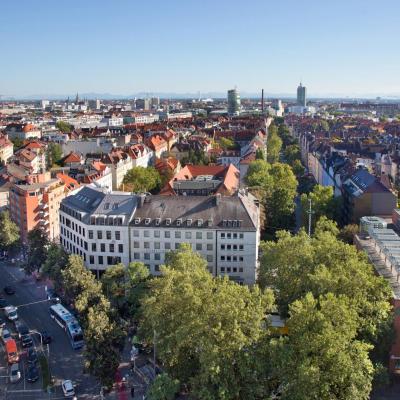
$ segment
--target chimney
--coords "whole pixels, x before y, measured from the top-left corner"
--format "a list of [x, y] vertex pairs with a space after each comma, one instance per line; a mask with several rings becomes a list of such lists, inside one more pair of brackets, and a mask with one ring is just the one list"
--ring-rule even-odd
[[215, 202], [216, 206], [219, 206], [221, 199], [221, 194], [219, 193], [218, 192], [215, 196]]
[[261, 96], [261, 101], [262, 115], [264, 112], [264, 89], [262, 89]]
[[146, 196], [145, 194], [140, 194], [138, 197], [138, 208], [141, 208], [144, 204]]

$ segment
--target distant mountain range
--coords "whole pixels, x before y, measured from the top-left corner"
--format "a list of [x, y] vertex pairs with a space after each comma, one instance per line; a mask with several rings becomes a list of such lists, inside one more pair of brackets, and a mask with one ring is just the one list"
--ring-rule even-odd
[[[209, 98], [218, 99], [225, 99], [227, 95], [226, 92], [188, 92], [184, 93], [168, 92], [139, 92], [134, 94], [128, 95], [105, 93], [87, 92], [89, 93], [79, 93], [79, 98], [91, 100], [97, 99], [110, 100], [118, 100], [116, 99], [127, 100], [136, 98], [159, 97], [163, 99], [198, 99], [199, 95], [203, 99]], [[329, 93], [318, 95], [309, 94], [309, 99], [376, 99], [377, 97], [388, 100], [400, 100], [400, 94], [396, 93], [390, 94], [370, 94], [366, 93], [361, 95], [352, 95]], [[7, 95], [3, 95], [0, 100], [4, 101], [11, 100], [23, 100], [30, 101], [46, 99], [49, 100], [65, 100], [69, 97], [72, 102], [75, 98], [77, 93], [65, 94], [50, 94], [40, 94], [20, 96], [18, 95], [13, 96]], [[291, 99], [296, 97], [293, 93], [269, 93], [265, 92], [264, 95], [266, 99], [270, 98]], [[261, 98], [261, 90], [257, 93], [240, 91], [241, 98]]]

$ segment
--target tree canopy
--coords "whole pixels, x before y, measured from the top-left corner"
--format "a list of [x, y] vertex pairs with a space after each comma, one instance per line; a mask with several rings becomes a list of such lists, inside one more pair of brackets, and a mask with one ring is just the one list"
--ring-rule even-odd
[[161, 184], [161, 178], [159, 172], [153, 167], [148, 167], [146, 168], [138, 166], [140, 167], [135, 167], [128, 171], [124, 177], [123, 182], [122, 189], [126, 191], [135, 192], [150, 192], [159, 188]]
[[56, 128], [60, 130], [60, 131], [64, 133], [68, 133], [72, 132], [74, 128], [73, 125], [70, 124], [64, 121], [60, 120], [56, 122]]
[[278, 133], [278, 129], [275, 125], [271, 124], [268, 129], [267, 148], [267, 161], [270, 163], [274, 163], [279, 161], [280, 152], [282, 148], [282, 139], [279, 137]]
[[28, 241], [28, 248], [27, 259], [26, 263], [24, 267], [27, 274], [31, 274], [35, 271], [39, 271], [42, 265], [46, 261], [49, 242], [46, 234], [41, 228], [37, 227], [29, 232], [28, 233], [27, 237]]
[[63, 153], [62, 148], [60, 144], [51, 142], [48, 146], [46, 154], [47, 158], [47, 163], [50, 167], [54, 165], [59, 163], [63, 155]]
[[20, 236], [18, 227], [11, 219], [8, 211], [2, 211], [0, 214], [0, 227], [1, 225], [0, 234], [0, 250], [7, 250], [14, 246], [18, 243]]
[[[192, 251], [189, 245], [182, 245], [179, 250], [168, 253], [165, 266], [161, 268], [162, 274], [160, 278], [151, 281], [149, 295], [143, 300], [143, 318], [141, 326], [142, 333], [151, 343], [155, 331], [157, 353], [169, 373], [181, 381], [190, 383], [197, 398], [202, 399], [227, 399], [252, 398], [246, 395], [256, 389], [254, 385], [258, 378], [256, 360], [253, 356], [253, 347], [264, 335], [262, 324], [266, 313], [272, 306], [273, 298], [270, 290], [263, 292], [256, 287], [241, 286], [227, 279], [212, 277], [207, 268], [207, 263], [199, 254]], [[266, 385], [264, 379], [256, 385]]]

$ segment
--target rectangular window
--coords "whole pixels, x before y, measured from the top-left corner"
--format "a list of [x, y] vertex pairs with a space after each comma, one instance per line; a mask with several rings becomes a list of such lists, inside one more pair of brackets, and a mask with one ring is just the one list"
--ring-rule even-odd
[[120, 231], [115, 231], [115, 238], [116, 240], [120, 240]]
[[143, 245], [144, 243], [144, 248], [147, 249], [151, 248], [150, 247], [150, 242], [144, 242]]
[[156, 260], [160, 260], [160, 253], [155, 253], [154, 256], [155, 261]]
[[133, 245], [134, 243], [134, 248], [139, 248], [140, 246], [139, 242], [138, 241], [134, 241]]
[[212, 262], [213, 260], [213, 256], [211, 255], [207, 255], [206, 259], [207, 257], [207, 262]]
[[212, 251], [213, 249], [213, 244], [207, 244], [207, 251]]
[[88, 244], [85, 240], [84, 245], [84, 249], [87, 250], [88, 250]]
[[243, 267], [240, 267], [239, 270], [240, 273], [243, 273]]
[[185, 232], [185, 239], [191, 239], [192, 235], [191, 232]]
[[236, 262], [237, 262], [237, 256], [233, 256], [233, 261]]
[[90, 230], [88, 231], [89, 239], [93, 239], [93, 230]]
[[113, 257], [111, 256], [107, 256], [107, 264], [109, 265], [113, 265], [114, 263]]
[[196, 239], [202, 239], [202, 232], [196, 232]]
[[115, 249], [114, 248], [114, 244], [112, 243], [110, 244], [109, 245], [109, 252], [113, 253]]
[[103, 256], [98, 256], [98, 262], [101, 266], [103, 263]]
[[172, 232], [168, 231], [164, 231], [164, 237], [166, 238], [170, 238], [170, 233]]
[[171, 243], [164, 243], [164, 247], [166, 250], [170, 250], [171, 248]]
[[236, 244], [233, 245], [233, 250], [237, 250], [237, 248], [238, 248]]
[[140, 253], [135, 252], [134, 255], [134, 259], [136, 259], [136, 260], [140, 259]]
[[240, 256], [239, 259], [240, 262], [243, 262], [244, 258], [243, 260], [243, 256]]
[[231, 250], [231, 246], [229, 243], [227, 246], [227, 250]]
[[243, 239], [244, 238], [244, 234], [242, 233], [240, 233], [239, 236], [240, 239]]
[[160, 242], [154, 242], [154, 248], [156, 249], [160, 249]]
[[239, 245], [239, 250], [242, 251], [243, 251], [244, 247], [243, 245]]
[[106, 238], [107, 240], [111, 240], [111, 231], [106, 231]]
[[155, 265], [155, 271], [158, 272], [159, 272], [159, 265]]
[[231, 233], [227, 233], [227, 238], [230, 239], [231, 239]]
[[139, 237], [139, 231], [137, 230], [133, 230], [133, 236], [135, 237]]
[[178, 250], [180, 246], [180, 243], [175, 243], [175, 250]]
[[221, 267], [220, 270], [221, 272], [225, 272], [225, 267]]
[[225, 261], [225, 256], [221, 256], [221, 261]]
[[148, 230], [144, 230], [144, 237], [148, 237], [146, 238], [150, 237], [150, 231]]
[[175, 238], [179, 238], [180, 240], [181, 236], [181, 232], [179, 231], [175, 231]]
[[101, 252], [105, 252], [105, 245], [106, 244], [102, 243], [100, 245], [100, 250]]
[[225, 233], [221, 233], [221, 238], [225, 238]]
[[94, 264], [94, 256], [92, 255], [90, 255], [89, 259], [89, 263], [92, 264]]
[[233, 239], [237, 239], [237, 233], [233, 233]]
[[211, 232], [207, 232], [207, 238], [208, 240], [213, 239], [213, 233]]
[[102, 239], [103, 238], [102, 231], [97, 231], [97, 239]]
[[231, 272], [231, 268], [229, 267], [227, 267], [227, 272], [230, 273]]
[[150, 253], [144, 253], [144, 259], [146, 260], [150, 260]]
[[237, 272], [237, 268], [235, 267], [233, 267], [233, 272], [236, 273]]
[[160, 236], [160, 232], [161, 231], [158, 230], [154, 231], [154, 236], [155, 238], [159, 238]]
[[118, 244], [118, 251], [119, 253], [123, 253], [123, 244]]
[[221, 250], [225, 250], [225, 244], [221, 244]]
[[196, 243], [196, 249], [197, 251], [201, 251], [202, 249], [202, 244], [200, 243]]
[[227, 256], [227, 261], [231, 261], [231, 256]]

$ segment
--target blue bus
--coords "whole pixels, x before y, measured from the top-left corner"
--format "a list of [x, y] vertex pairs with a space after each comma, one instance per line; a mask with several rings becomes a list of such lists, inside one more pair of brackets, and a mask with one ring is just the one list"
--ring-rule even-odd
[[55, 320], [56, 323], [65, 330], [73, 348], [76, 349], [83, 347], [84, 343], [83, 336], [83, 332], [78, 322], [74, 316], [64, 307], [60, 303], [50, 306], [50, 314], [51, 318]]

